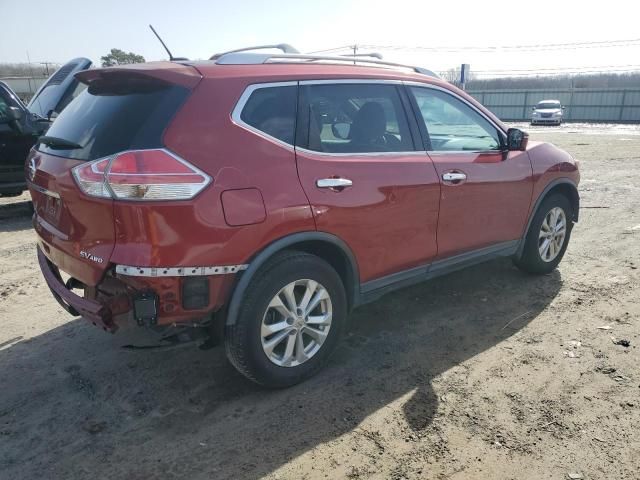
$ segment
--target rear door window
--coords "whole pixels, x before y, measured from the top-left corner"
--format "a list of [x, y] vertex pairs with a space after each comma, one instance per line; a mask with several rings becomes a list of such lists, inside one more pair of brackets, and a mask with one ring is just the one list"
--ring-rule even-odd
[[297, 85], [288, 85], [286, 86], [258, 87], [251, 93], [240, 114], [241, 121], [259, 131], [292, 146], [294, 142], [297, 95]]
[[317, 84], [304, 85], [301, 90], [304, 100], [303, 104], [306, 111], [300, 113], [307, 123], [303, 147], [311, 150], [330, 153], [355, 153], [398, 152], [414, 151], [414, 146], [406, 116], [397, 87], [393, 85], [374, 84], [321, 83]]
[[125, 83], [117, 86], [98, 88], [90, 87], [79, 94], [55, 120], [46, 135], [70, 143], [77, 144], [77, 148], [66, 149], [53, 145], [39, 144], [38, 150], [51, 154], [79, 160], [92, 160], [126, 150], [162, 147], [162, 134], [177, 111], [189, 94], [189, 90], [181, 86], [153, 85], [139, 85], [128, 89]]

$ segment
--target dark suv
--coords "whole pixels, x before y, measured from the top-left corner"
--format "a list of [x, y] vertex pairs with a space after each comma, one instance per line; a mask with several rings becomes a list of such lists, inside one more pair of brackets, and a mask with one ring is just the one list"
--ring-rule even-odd
[[27, 188], [24, 168], [25, 160], [36, 140], [46, 132], [55, 116], [63, 110], [66, 106], [85, 86], [74, 79], [74, 74], [90, 67], [91, 61], [85, 58], [77, 58], [68, 62], [53, 73], [35, 94], [27, 106], [6, 83], [0, 81], [0, 196], [18, 196]]
[[311, 375], [327, 360], [352, 309], [393, 290], [499, 256], [511, 256], [519, 267], [531, 273], [549, 273], [560, 263], [578, 214], [578, 166], [570, 155], [550, 144], [531, 142], [523, 131], [506, 128], [496, 117], [468, 95], [422, 69], [360, 58], [355, 66], [352, 59], [308, 55], [234, 52], [197, 62], [161, 62], [81, 72], [75, 76], [89, 86], [61, 114], [26, 162], [35, 211], [39, 264], [55, 298], [68, 310], [111, 332], [125, 325], [136, 325], [169, 338], [195, 331], [222, 334], [229, 360], [248, 378], [267, 386], [289, 386]]

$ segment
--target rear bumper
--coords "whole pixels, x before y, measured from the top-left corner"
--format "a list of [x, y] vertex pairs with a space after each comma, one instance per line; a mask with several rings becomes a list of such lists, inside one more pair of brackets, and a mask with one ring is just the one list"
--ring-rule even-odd
[[63, 308], [72, 315], [77, 316], [82, 316], [93, 324], [113, 333], [117, 330], [117, 325], [113, 322], [111, 310], [106, 306], [92, 300], [86, 299], [74, 293], [64, 284], [57, 267], [51, 263], [38, 246], [37, 252], [39, 265], [46, 282], [54, 297]]

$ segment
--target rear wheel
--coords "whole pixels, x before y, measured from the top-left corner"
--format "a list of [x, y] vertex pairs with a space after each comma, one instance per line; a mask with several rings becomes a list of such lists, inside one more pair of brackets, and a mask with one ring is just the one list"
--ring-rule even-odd
[[554, 194], [545, 199], [538, 208], [526, 236], [524, 249], [521, 257], [515, 260], [515, 264], [523, 270], [531, 273], [544, 274], [553, 271], [561, 261], [567, 248], [573, 224], [571, 220], [573, 216], [572, 208], [568, 199], [560, 194]]
[[301, 252], [284, 252], [265, 264], [250, 283], [235, 325], [226, 326], [225, 343], [227, 355], [232, 364], [244, 375], [259, 384], [270, 387], [286, 387], [302, 381], [311, 376], [325, 363], [338, 340], [347, 315], [346, 295], [340, 277], [330, 265], [316, 256]]

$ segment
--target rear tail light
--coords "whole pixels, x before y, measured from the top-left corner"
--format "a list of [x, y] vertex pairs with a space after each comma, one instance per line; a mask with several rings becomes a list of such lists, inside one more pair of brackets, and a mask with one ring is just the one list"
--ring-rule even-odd
[[96, 197], [132, 200], [182, 200], [192, 198], [211, 182], [210, 177], [184, 160], [162, 148], [152, 150], [138, 150], [121, 152], [111, 157], [97, 160], [75, 167], [72, 171], [78, 185], [85, 194]]

